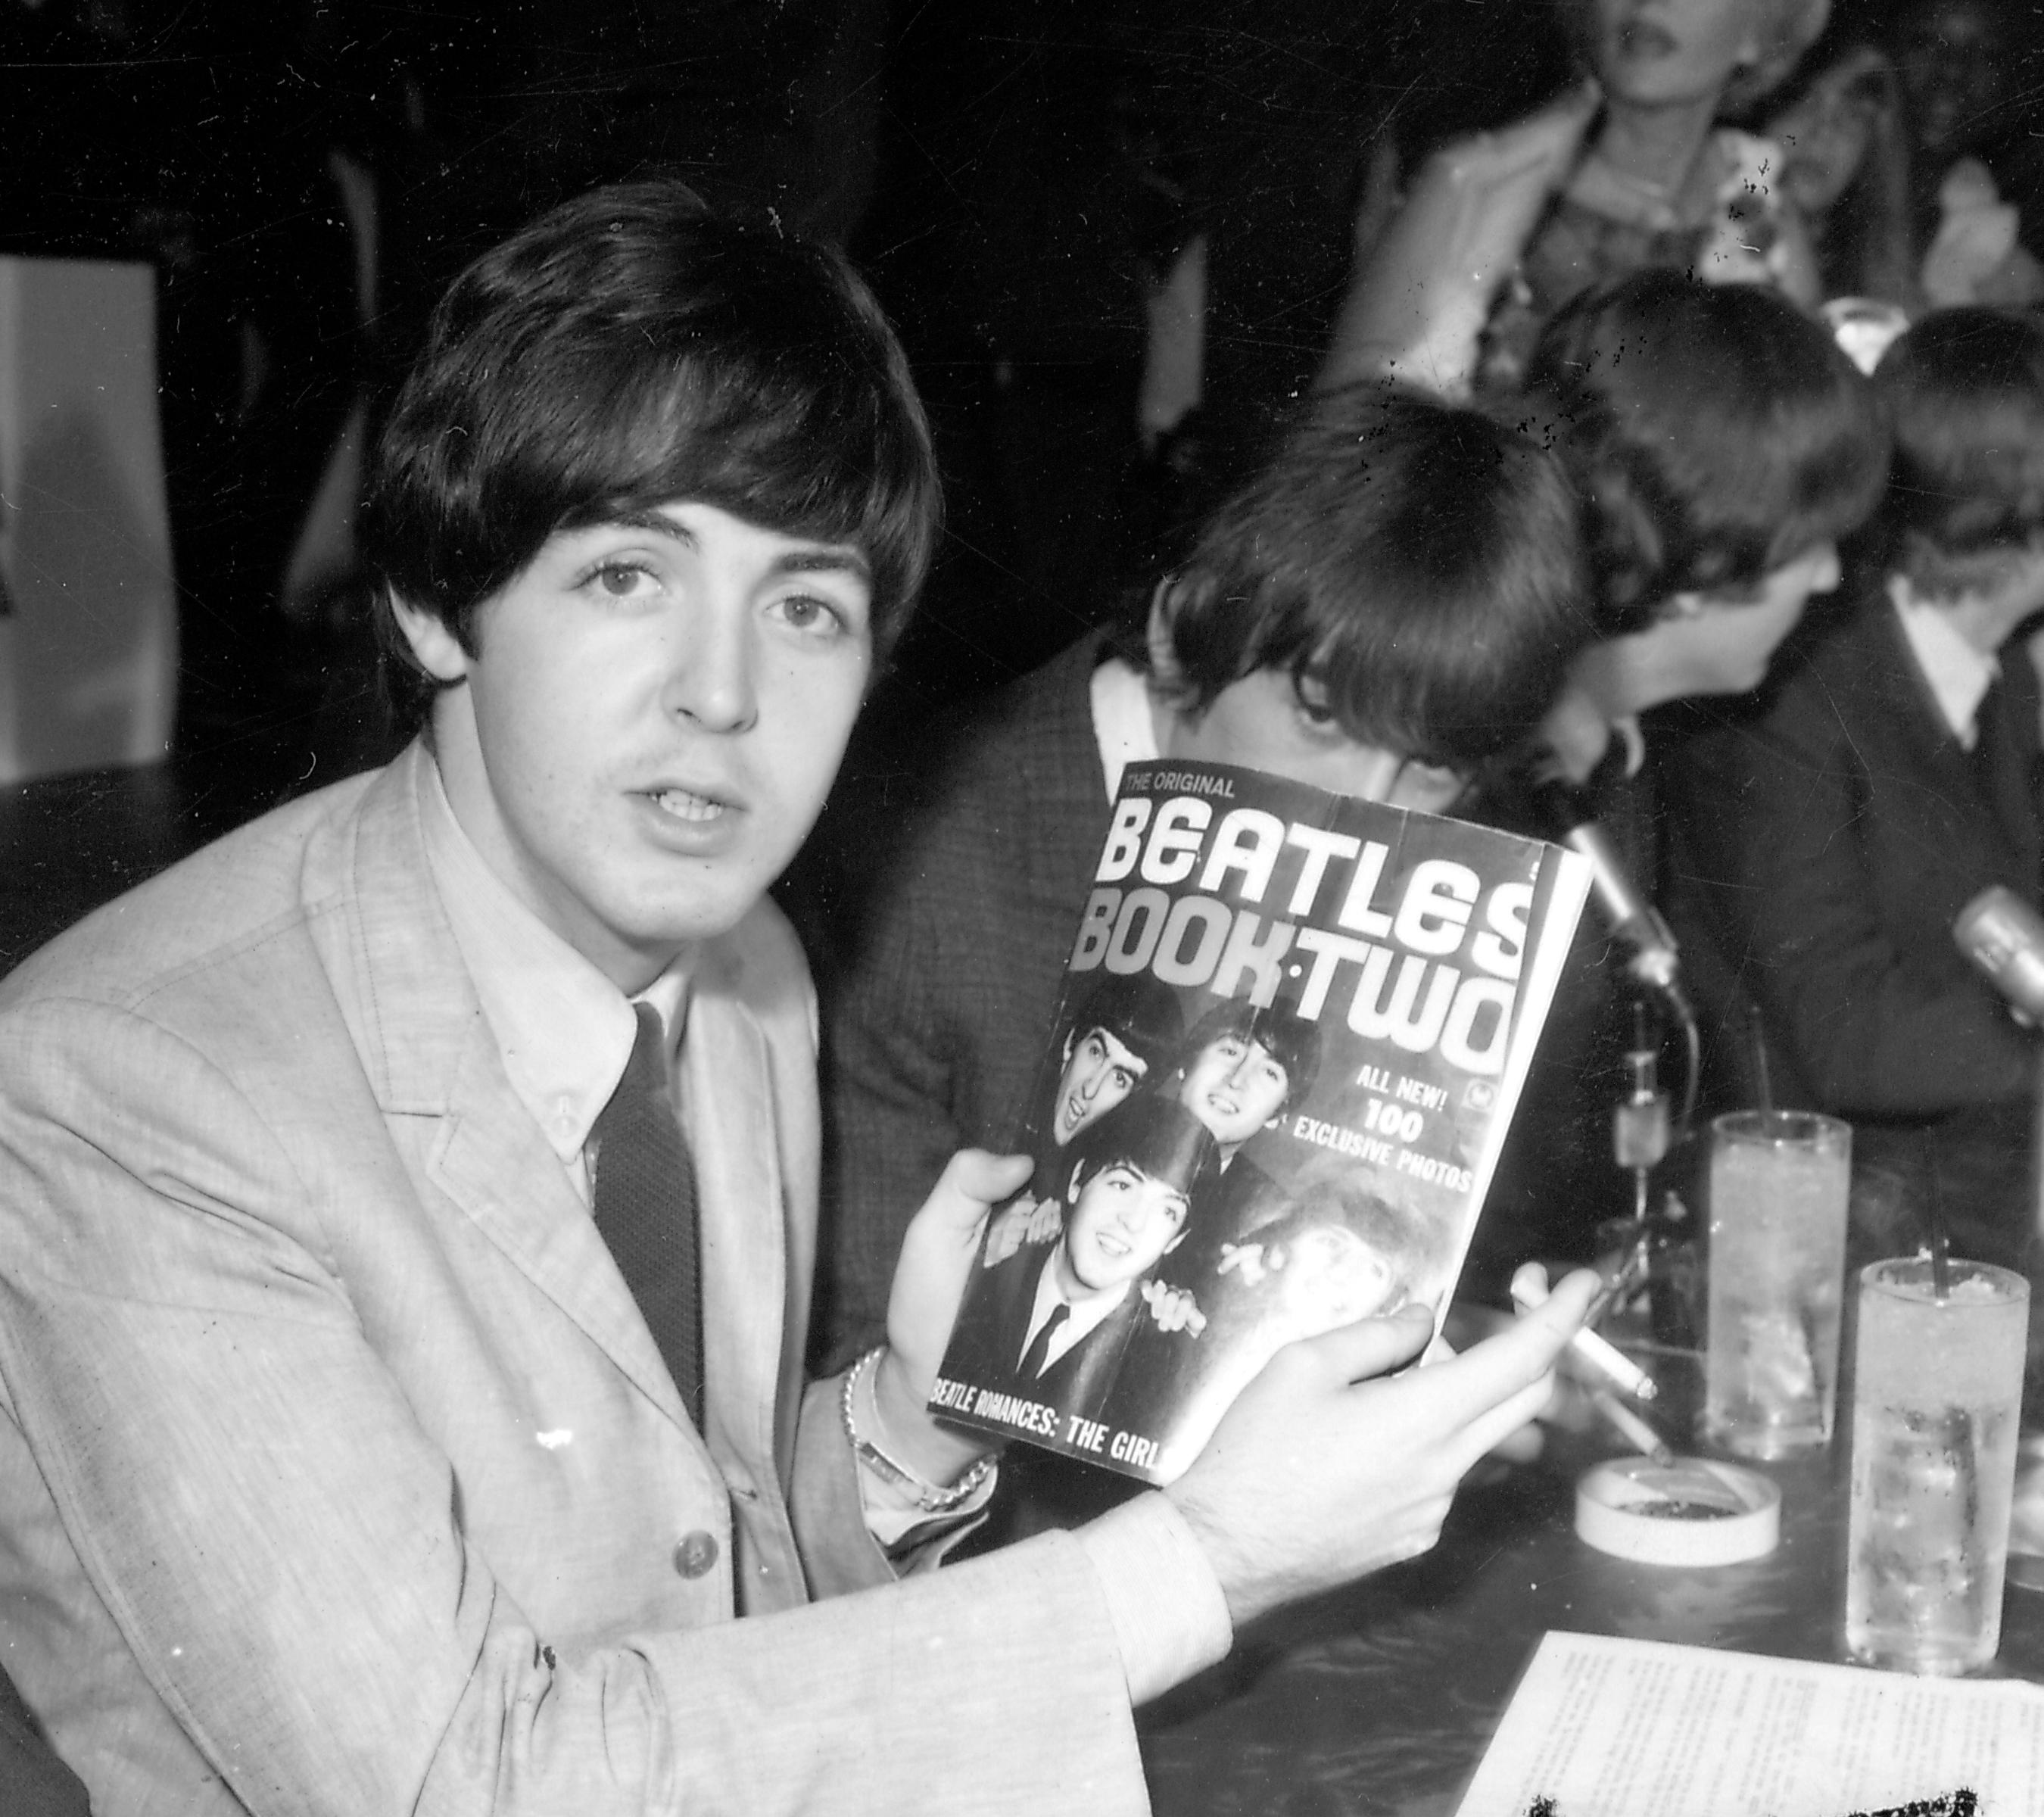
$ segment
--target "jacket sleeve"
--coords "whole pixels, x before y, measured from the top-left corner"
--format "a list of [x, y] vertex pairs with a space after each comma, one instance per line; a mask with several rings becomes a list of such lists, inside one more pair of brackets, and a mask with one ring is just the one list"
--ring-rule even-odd
[[1988, 987], [1971, 975], [1949, 939], [1949, 919], [1926, 884], [1954, 861], [1927, 819], [1916, 839], [1910, 797], [1927, 786], [1914, 778], [1870, 772], [1819, 687], [1788, 690], [1761, 730], [1726, 730], [1696, 741], [1682, 763], [1685, 817], [1699, 884], [1715, 908], [1731, 957], [1748, 966], [1767, 1026], [1824, 1109], [1849, 1116], [1922, 1116], [2020, 1097], [2034, 1075], [2033, 1047]]
[[18, 1431], [119, 1645], [242, 1807], [256, 1814], [399, 1814], [882, 1813], [1020, 1809], [1138, 1811], [1145, 1807], [1124, 1673], [1100, 1581], [1074, 1539], [1055, 1535], [973, 1565], [780, 1614], [694, 1628], [566, 1637], [539, 1633], [494, 1574], [451, 1463], [416, 1417], [363, 1323], [402, 1303], [361, 1306], [326, 1253], [286, 1129], [267, 1126], [235, 1082], [193, 1048], [141, 1018], [75, 1002], [19, 1009], [0, 1025], [0, 1410]]

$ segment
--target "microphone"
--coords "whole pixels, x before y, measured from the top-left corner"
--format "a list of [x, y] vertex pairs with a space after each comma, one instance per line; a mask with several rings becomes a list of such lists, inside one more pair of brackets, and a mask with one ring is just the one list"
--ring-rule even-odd
[[1630, 951], [1627, 970], [1638, 982], [1666, 995], [1686, 1021], [1689, 1012], [1680, 985], [1678, 944], [1665, 920], [1633, 880], [1607, 832], [1594, 816], [1582, 793], [1558, 778], [1535, 783], [1534, 795], [1539, 814], [1553, 830], [1550, 836], [1585, 857], [1590, 863], [1593, 893], [1612, 936]]
[[1997, 884], [1980, 892], [1961, 908], [1953, 925], [1953, 935], [1959, 950], [2023, 1018], [2044, 1023], [2044, 919], [2011, 889]]

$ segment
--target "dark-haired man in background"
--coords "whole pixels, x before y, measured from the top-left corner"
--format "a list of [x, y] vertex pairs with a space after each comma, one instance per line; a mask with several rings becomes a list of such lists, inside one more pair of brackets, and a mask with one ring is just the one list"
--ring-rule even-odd
[[1034, 1060], [1027, 1031], [1046, 1031], [1124, 766], [1161, 756], [1237, 763], [1349, 793], [1439, 812], [1457, 798], [1467, 773], [1530, 736], [1590, 632], [1573, 497], [1552, 457], [1485, 416], [1367, 384], [1318, 396], [1292, 424], [1264, 469], [1213, 514], [1187, 561], [1157, 586], [1146, 618], [1083, 641], [985, 705], [940, 766], [936, 791], [881, 867], [859, 945], [830, 1014], [828, 1099], [836, 1235], [830, 1354], [850, 1354], [880, 1328], [905, 1216], [960, 1143], [1010, 1144], [1028, 1103]]
[[[1785, 679], [1763, 712], [1692, 742], [1672, 778], [1684, 889], [1670, 908], [1729, 953], [1744, 955], [1785, 1099], [1850, 1118], [1856, 1158], [1896, 1171], [1907, 1197], [1926, 1204], [1934, 1193], [1964, 1252], [2014, 1267], [2032, 1258], [2029, 1162], [2039, 1050], [1954, 946], [1951, 925], [1971, 897], [1996, 883], [2040, 905], [2039, 685], [2033, 651], [2018, 632], [2044, 608], [2044, 328], [2027, 317], [1969, 307], [1927, 315], [1887, 351], [1874, 376], [1895, 435], [1892, 474], [1879, 532], [1854, 577], [1853, 609]], [[1916, 1240], [1911, 1226], [1864, 1234], [1877, 1242]]]
[[1588, 1306], [1588, 1275], [1504, 1337], [1438, 1368], [1377, 1381], [1425, 1343], [1425, 1320], [1367, 1320], [1283, 1354], [1245, 1398], [1242, 1439], [1089, 1528], [931, 1573], [985, 1494], [992, 1461], [923, 1411], [987, 1204], [1020, 1185], [1021, 1161], [959, 1156], [902, 1243], [884, 1341], [836, 1381], [804, 1382], [817, 1187], [813, 996], [792, 934], [763, 896], [819, 811], [872, 674], [911, 609], [937, 522], [934, 463], [900, 348], [847, 267], [791, 237], [716, 221], [678, 185], [649, 182], [567, 204], [477, 262], [445, 298], [385, 434], [367, 519], [389, 641], [423, 728], [395, 763], [274, 812], [84, 922], [0, 985], [0, 1654], [100, 1817], [267, 1811], [655, 1814], [1143, 1808], [1130, 1708], [1224, 1652], [1235, 1623], [1431, 1544], [1461, 1473], [1544, 1402], [1551, 1360]]

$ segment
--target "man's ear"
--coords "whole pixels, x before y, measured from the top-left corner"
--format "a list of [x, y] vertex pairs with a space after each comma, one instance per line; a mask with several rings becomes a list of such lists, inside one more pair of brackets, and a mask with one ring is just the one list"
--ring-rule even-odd
[[450, 684], [467, 678], [471, 658], [446, 622], [436, 614], [413, 604], [393, 590], [388, 597], [392, 613], [420, 666], [436, 681]]
[[1082, 1158], [1074, 1162], [1063, 1197], [1066, 1206], [1070, 1208], [1075, 1208], [1081, 1187], [1082, 1180], [1086, 1169], [1086, 1161]]
[[1173, 614], [1173, 577], [1166, 576], [1159, 581], [1152, 594], [1146, 629], [1146, 643], [1151, 677], [1161, 693], [1175, 693], [1182, 682], [1182, 672], [1175, 652], [1170, 629]]

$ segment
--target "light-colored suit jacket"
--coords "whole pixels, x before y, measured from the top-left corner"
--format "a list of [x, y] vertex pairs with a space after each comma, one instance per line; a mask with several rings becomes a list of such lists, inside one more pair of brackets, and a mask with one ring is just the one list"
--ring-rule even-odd
[[581, 1200], [506, 1079], [429, 878], [418, 812], [426, 755], [416, 747], [393, 766], [275, 812], [88, 920], [0, 985], [0, 1655], [106, 1817], [150, 1813], [540, 1813], [1139, 1810], [1144, 1806], [1120, 1661], [1092, 1566], [1065, 1535], [897, 1585], [865, 1532], [831, 1383], [803, 1390], [799, 1371], [814, 1250], [816, 1112], [810, 987], [786, 924], [764, 906], [696, 962], [681, 1088], [700, 1181], [710, 1412], [699, 1438]]

